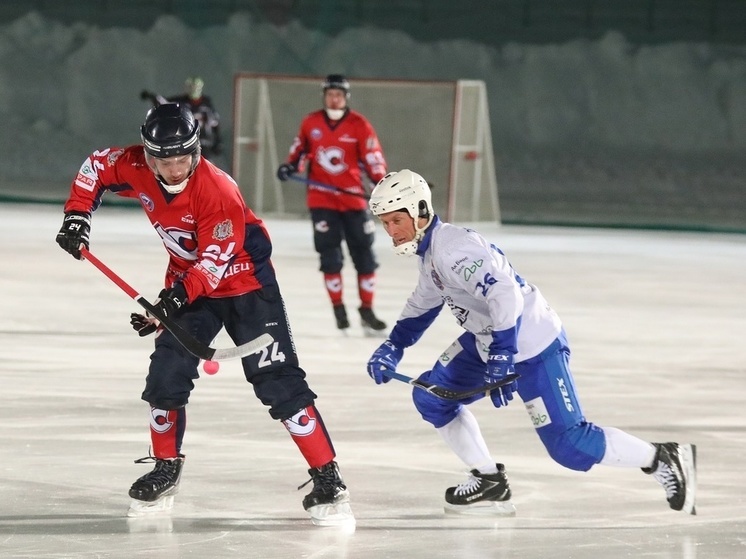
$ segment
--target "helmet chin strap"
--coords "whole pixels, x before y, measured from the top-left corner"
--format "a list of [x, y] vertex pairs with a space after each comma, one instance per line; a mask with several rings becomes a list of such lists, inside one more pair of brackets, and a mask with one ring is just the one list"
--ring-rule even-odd
[[344, 114], [345, 110], [346, 109], [330, 109], [326, 108], [325, 111], [329, 119], [334, 121], [339, 120], [341, 119]]
[[165, 182], [165, 181], [161, 175], [157, 175], [157, 178], [162, 187], [170, 194], [177, 194], [181, 192], [185, 189], [190, 178], [192, 173], [179, 183], [175, 185], [171, 185]]
[[395, 254], [399, 256], [411, 256], [415, 255], [418, 247], [419, 242], [413, 240], [393, 247]]

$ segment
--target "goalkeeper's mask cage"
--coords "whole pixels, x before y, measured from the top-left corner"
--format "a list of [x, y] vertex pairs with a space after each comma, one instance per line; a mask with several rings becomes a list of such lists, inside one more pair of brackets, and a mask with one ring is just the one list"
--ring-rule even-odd
[[[395, 211], [404, 210], [413, 218], [415, 234], [412, 241], [393, 247], [396, 253], [402, 255], [415, 255], [419, 243], [424, 236], [425, 231], [434, 218], [434, 213], [430, 188], [427, 182], [422, 176], [408, 169], [404, 169], [397, 172], [390, 172], [381, 179], [372, 191], [369, 205], [372, 213], [377, 216]], [[422, 227], [418, 226], [420, 219], [425, 217], [426, 221]]]
[[339, 74], [329, 74], [326, 78], [322, 85], [322, 90], [325, 94], [325, 92], [330, 89], [336, 89], [340, 90], [344, 92], [347, 99], [349, 99], [350, 93], [350, 86], [348, 81], [343, 75]]

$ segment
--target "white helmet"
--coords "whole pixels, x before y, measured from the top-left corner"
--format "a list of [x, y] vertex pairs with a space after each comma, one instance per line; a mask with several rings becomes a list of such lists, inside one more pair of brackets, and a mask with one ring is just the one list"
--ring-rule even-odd
[[[403, 210], [407, 211], [414, 221], [415, 235], [414, 240], [394, 247], [395, 252], [400, 255], [411, 255], [415, 254], [419, 243], [424, 236], [425, 231], [434, 218], [430, 187], [423, 177], [407, 168], [397, 172], [390, 172], [381, 179], [371, 193], [369, 204], [372, 213], [377, 216], [395, 211]], [[428, 218], [423, 227], [419, 227], [419, 218]]]

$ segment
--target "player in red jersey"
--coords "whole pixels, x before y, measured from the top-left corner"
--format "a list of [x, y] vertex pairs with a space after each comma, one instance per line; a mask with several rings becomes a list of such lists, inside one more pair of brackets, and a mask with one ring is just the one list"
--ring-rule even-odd
[[[204, 343], [211, 343], [223, 326], [237, 346], [268, 332], [275, 340], [272, 345], [242, 359], [245, 376], [273, 419], [281, 420], [307, 462], [314, 487], [302, 502], [316, 525], [355, 522], [349, 504], [349, 494], [334, 460], [335, 452], [299, 362], [272, 262], [270, 237], [262, 221], [246, 206], [234, 179], [201, 156], [198, 125], [188, 107], [168, 102], [150, 110], [141, 129], [142, 145], [96, 151], [83, 163], [72, 185], [57, 243], [79, 260], [81, 246], [89, 247], [91, 216], [106, 191], [138, 200], [170, 255], [163, 289], [155, 305]], [[132, 515], [169, 509], [178, 488], [184, 458], [181, 449], [186, 423], [186, 406], [198, 375], [199, 359], [186, 351], [168, 330], [159, 328], [142, 398], [151, 405], [150, 431], [155, 469], [134, 482], [130, 490]], [[148, 316], [133, 313], [130, 324], [142, 336], [155, 332], [158, 325]]]
[[348, 107], [350, 88], [348, 80], [342, 75], [328, 75], [323, 85], [324, 108], [307, 115], [301, 123], [299, 131], [292, 144], [286, 162], [278, 168], [277, 175], [283, 182], [300, 169], [302, 160], [306, 157], [308, 164], [308, 180], [328, 187], [310, 184], [307, 189], [307, 206], [310, 210], [314, 234], [314, 246], [320, 257], [320, 267], [333, 308], [338, 329], [344, 330], [350, 327], [343, 298], [343, 282], [341, 272], [343, 265], [342, 241], [344, 240], [356, 270], [360, 304], [359, 311], [363, 327], [368, 334], [386, 330], [386, 324], [375, 315], [372, 308], [375, 290], [375, 270], [378, 266], [373, 250], [375, 224], [368, 210], [361, 168], [375, 184], [387, 173], [386, 163], [381, 146], [374, 128], [364, 116]]

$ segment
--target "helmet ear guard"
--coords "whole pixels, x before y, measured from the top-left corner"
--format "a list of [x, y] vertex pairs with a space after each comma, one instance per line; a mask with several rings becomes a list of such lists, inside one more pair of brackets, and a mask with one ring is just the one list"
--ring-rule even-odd
[[424, 201], [426, 200], [420, 200], [419, 204], [419, 210], [418, 217], [427, 217], [430, 215], [430, 211], [428, 207], [428, 204]]

